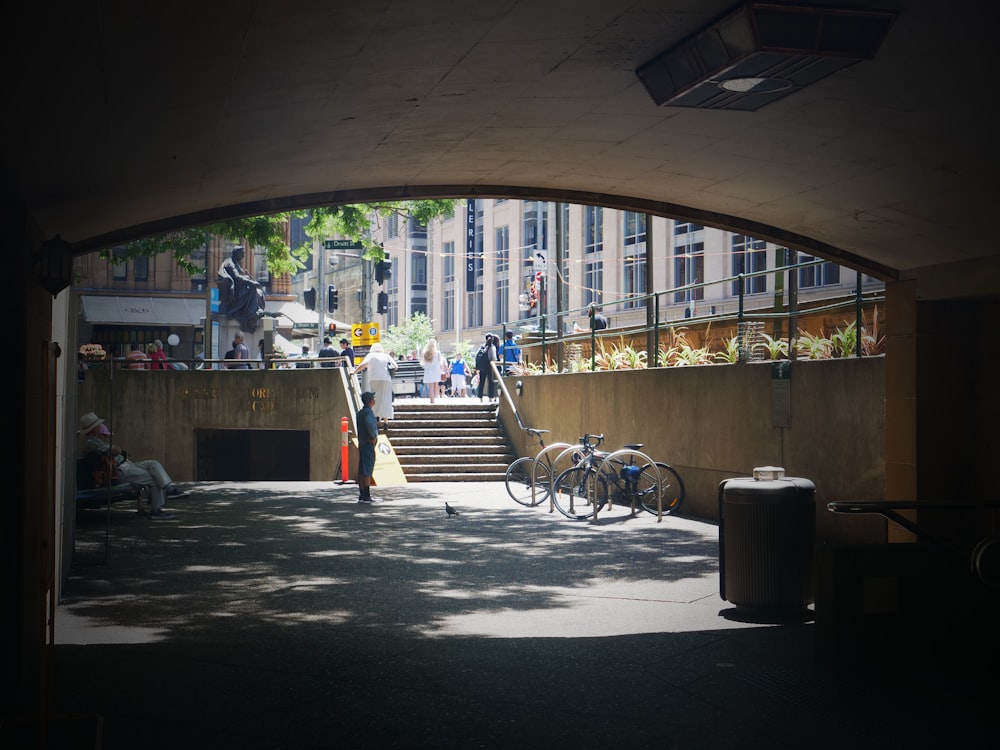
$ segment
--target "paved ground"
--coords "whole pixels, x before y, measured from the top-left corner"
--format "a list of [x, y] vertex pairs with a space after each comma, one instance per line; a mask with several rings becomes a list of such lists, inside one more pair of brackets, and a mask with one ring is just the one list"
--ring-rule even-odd
[[[201, 484], [171, 506], [175, 519], [155, 522], [127, 507], [113, 510], [105, 538], [106, 512], [87, 512], [80, 518], [74, 568], [56, 618], [55, 683], [58, 747], [85, 747], [99, 727], [102, 748], [288, 750], [323, 748], [870, 748], [958, 746], [980, 746], [994, 739], [993, 707], [969, 698], [969, 690], [899, 674], [853, 674], [817, 663], [811, 619], [765, 624], [745, 621], [719, 594], [717, 528], [684, 518], [631, 517], [616, 508], [596, 526], [510, 502], [501, 484], [418, 484], [382, 489], [383, 503], [370, 507], [356, 505], [356, 487], [326, 483]], [[461, 512], [452, 519], [443, 511], [446, 499]]]

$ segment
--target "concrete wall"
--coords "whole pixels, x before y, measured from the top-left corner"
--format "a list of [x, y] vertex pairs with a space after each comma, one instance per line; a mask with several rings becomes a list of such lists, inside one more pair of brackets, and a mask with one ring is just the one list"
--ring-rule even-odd
[[[750, 476], [756, 465], [784, 466], [787, 475], [808, 478], [816, 484], [818, 527], [825, 537], [881, 541], [884, 524], [878, 518], [835, 516], [824, 508], [832, 500], [872, 501], [884, 499], [884, 447], [885, 359], [878, 357], [857, 360], [796, 361], [780, 373], [769, 363], [757, 363], [507, 378], [506, 382], [525, 425], [547, 429], [546, 442], [575, 442], [583, 433], [604, 433], [609, 451], [627, 443], [644, 443], [644, 452], [677, 468], [687, 488], [683, 515], [717, 521], [719, 484], [729, 478]], [[188, 371], [89, 371], [78, 392], [78, 415], [91, 410], [113, 421], [115, 440], [137, 458], [159, 458], [178, 482], [195, 478], [195, 429], [285, 429], [310, 431], [310, 481], [329, 481], [340, 457], [340, 417], [349, 416], [353, 432], [353, 409], [347, 406], [342, 368], [300, 370]], [[521, 431], [505, 403], [500, 417], [518, 455], [534, 455], [538, 445]], [[518, 397], [514, 385], [519, 378], [524, 386]]]
[[[682, 514], [717, 521], [719, 484], [729, 478], [750, 476], [754, 467], [768, 465], [784, 466], [787, 476], [808, 478], [816, 484], [818, 530], [824, 539], [881, 540], [884, 524], [878, 518], [836, 515], [826, 510], [826, 503], [836, 500], [873, 501], [884, 499], [884, 444], [885, 358], [877, 357], [863, 359], [795, 361], [787, 372], [777, 373], [770, 363], [664, 368], [647, 370], [512, 377], [505, 380], [524, 425], [549, 430], [545, 442], [575, 442], [584, 433], [604, 433], [609, 451], [628, 443], [644, 443], [643, 452], [678, 469], [687, 489]], [[500, 414], [518, 455], [532, 455], [538, 450], [535, 440], [521, 432], [512, 413], [505, 405]], [[519, 379], [524, 387], [519, 397], [514, 386]]]
[[[320, 368], [295, 370], [133, 371], [98, 368], [89, 370], [77, 393], [78, 416], [91, 410], [112, 423], [115, 441], [137, 459], [156, 458], [162, 462], [175, 481], [192, 481], [195, 477], [195, 431], [199, 429], [270, 430], [308, 430], [310, 434], [310, 481], [330, 480], [338, 464], [341, 448], [341, 418], [347, 415], [353, 435], [354, 409], [347, 404], [344, 368]], [[247, 462], [256, 458], [248, 454]]]

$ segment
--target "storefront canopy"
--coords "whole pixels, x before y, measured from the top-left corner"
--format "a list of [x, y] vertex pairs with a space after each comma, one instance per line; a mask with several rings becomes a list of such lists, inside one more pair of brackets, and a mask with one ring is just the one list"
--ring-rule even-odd
[[152, 297], [81, 296], [82, 314], [85, 321], [92, 324], [161, 326], [200, 326], [206, 315], [206, 303], [204, 299]]
[[[134, 296], [108, 296], [87, 295], [81, 296], [82, 316], [87, 323], [94, 324], [176, 327], [181, 326], [201, 326], [206, 314], [206, 303], [204, 299]], [[266, 305], [266, 314], [274, 319], [276, 329], [291, 331], [293, 336], [317, 336], [319, 315], [298, 302], [267, 300]], [[337, 332], [350, 331], [350, 325], [326, 315], [324, 319], [325, 327], [334, 322]]]

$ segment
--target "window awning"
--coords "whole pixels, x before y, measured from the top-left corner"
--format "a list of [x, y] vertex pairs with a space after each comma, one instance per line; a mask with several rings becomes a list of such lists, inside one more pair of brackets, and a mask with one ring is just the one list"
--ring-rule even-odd
[[[307, 309], [302, 303], [295, 301], [274, 301], [268, 300], [265, 305], [266, 313], [275, 318], [275, 327], [279, 329], [293, 329], [298, 332], [316, 335], [318, 327], [319, 312]], [[351, 330], [350, 324], [335, 319], [328, 315], [325, 318], [325, 325], [335, 324], [338, 332]]]
[[85, 321], [92, 324], [170, 326], [200, 326], [206, 314], [206, 304], [204, 299], [150, 297], [81, 296], [82, 315]]
[[[206, 303], [204, 299], [131, 296], [109, 296], [87, 295], [80, 297], [83, 317], [86, 322], [92, 324], [167, 326], [201, 326], [206, 314]], [[267, 300], [266, 313], [275, 319], [275, 328], [289, 330], [298, 335], [317, 335], [319, 314], [298, 302]], [[335, 323], [338, 331], [350, 331], [350, 325], [326, 315], [325, 324]]]

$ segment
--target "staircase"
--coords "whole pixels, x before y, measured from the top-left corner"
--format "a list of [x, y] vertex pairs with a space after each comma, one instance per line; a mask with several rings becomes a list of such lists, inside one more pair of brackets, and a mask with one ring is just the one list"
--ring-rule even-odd
[[514, 457], [496, 418], [496, 404], [465, 403], [444, 397], [432, 404], [424, 400], [399, 399], [394, 402], [394, 418], [389, 424], [387, 434], [408, 482], [443, 482], [503, 481], [507, 467]]

